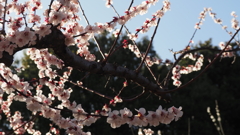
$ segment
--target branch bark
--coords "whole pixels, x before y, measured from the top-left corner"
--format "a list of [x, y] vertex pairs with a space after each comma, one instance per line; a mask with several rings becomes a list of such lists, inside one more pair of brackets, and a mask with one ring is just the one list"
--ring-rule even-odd
[[[162, 88], [155, 83], [152, 82], [139, 73], [136, 73], [136, 71], [125, 68], [114, 64], [108, 63], [104, 64], [101, 62], [92, 61], [88, 61], [77, 55], [72, 52], [65, 44], [65, 37], [63, 33], [56, 27], [58, 26], [52, 26], [51, 29], [52, 33], [48, 35], [43, 38], [39, 39], [37, 39], [36, 44], [32, 46], [25, 45], [24, 47], [20, 48], [15, 48], [14, 53], [23, 49], [28, 48], [38, 48], [36, 49], [52, 48], [54, 52], [60, 59], [64, 61], [64, 65], [66, 66], [70, 66], [74, 68], [84, 72], [88, 72], [96, 74], [105, 75], [115, 76], [119, 77], [124, 78], [127, 80], [131, 80], [144, 88], [144, 90], [148, 91], [155, 94], [168, 101], [170, 100], [170, 94], [166, 94]], [[2, 62], [6, 64], [3, 60]]]

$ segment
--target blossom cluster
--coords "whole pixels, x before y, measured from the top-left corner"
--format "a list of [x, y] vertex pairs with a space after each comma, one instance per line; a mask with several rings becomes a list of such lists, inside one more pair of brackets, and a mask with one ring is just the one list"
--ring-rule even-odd
[[194, 71], [199, 71], [203, 65], [204, 56], [202, 54], [198, 56], [199, 55], [194, 55], [191, 53], [187, 54], [183, 57], [185, 58], [188, 58], [194, 61], [196, 61], [194, 65], [188, 65], [187, 67], [183, 66], [177, 65], [173, 68], [172, 73], [173, 85], [178, 86], [178, 87], [182, 85], [180, 84], [182, 84], [180, 80], [181, 76], [181, 74], [188, 74]]
[[239, 21], [236, 19], [237, 17], [236, 13], [233, 11], [231, 14], [232, 17], [233, 15], [233, 19], [231, 21], [232, 25], [232, 29], [233, 28], [236, 30], [240, 28], [239, 25]]
[[[40, 115], [44, 117], [49, 119], [61, 128], [66, 129], [69, 134], [84, 134], [89, 135], [91, 133], [85, 133], [81, 130], [83, 124], [78, 121], [75, 119], [63, 118], [60, 113], [61, 106], [65, 106], [69, 108], [74, 114], [73, 116], [77, 118], [82, 115], [77, 115], [74, 113], [80, 114], [81, 105], [77, 105], [74, 101], [70, 106], [70, 101], [68, 100], [70, 92], [69, 89], [63, 89], [64, 85], [60, 86], [56, 86], [56, 82], [49, 81], [42, 79], [36, 90], [37, 91], [35, 95], [32, 94], [30, 90], [34, 88], [28, 85], [30, 83], [21, 81], [19, 79], [15, 74], [11, 74], [10, 69], [6, 67], [1, 62], [0, 67], [0, 74], [6, 79], [1, 81], [1, 102], [0, 100], [1, 105], [1, 109], [6, 116], [10, 119], [10, 125], [14, 129], [15, 134], [22, 134], [26, 132], [36, 135], [41, 134], [33, 129], [32, 130], [33, 125], [33, 121], [22, 121], [22, 117], [20, 112], [16, 112], [12, 116], [11, 113], [10, 106], [14, 100], [22, 102], [26, 102], [26, 108], [31, 111], [36, 115]], [[41, 89], [43, 84], [50, 87], [52, 91], [52, 94], [49, 94], [49, 97], [46, 97], [43, 93]], [[49, 107], [52, 105], [52, 101], [56, 97], [63, 102], [58, 108]], [[9, 94], [7, 99], [5, 102], [2, 97], [5, 92]], [[87, 119], [85, 122], [86, 123]]]
[[[144, 135], [143, 133], [144, 131], [145, 135], [152, 135], [154, 134], [154, 131], [149, 128], [150, 129], [143, 129], [143, 130], [140, 128], [139, 127], [138, 135]], [[143, 132], [142, 133], [142, 131], [143, 131]]]
[[216, 17], [216, 13], [213, 13], [211, 8], [204, 8], [204, 11], [200, 12], [200, 18], [199, 16], [200, 21], [197, 23], [196, 23], [195, 27], [196, 29], [200, 29], [200, 25], [202, 25], [208, 11], [210, 17], [212, 17], [212, 19], [213, 19], [215, 23], [220, 24], [222, 24], [222, 20]]
[[[36, 115], [40, 115], [44, 117], [49, 119], [61, 128], [66, 129], [66, 132], [70, 134], [84, 134], [89, 135], [91, 133], [84, 133], [82, 130], [82, 126], [89, 126], [102, 116], [108, 117], [107, 122], [111, 124], [111, 127], [116, 128], [123, 124], [126, 124], [138, 126], [147, 126], [148, 124], [151, 126], [156, 126], [161, 123], [165, 124], [169, 124], [173, 120], [178, 120], [182, 115], [181, 107], [179, 108], [171, 107], [166, 112], [161, 106], [155, 111], [148, 111], [148, 115], [144, 114], [147, 112], [144, 108], [137, 109], [137, 115], [133, 115], [131, 111], [125, 108], [120, 111], [115, 110], [111, 111], [112, 110], [108, 106], [104, 106], [102, 111], [89, 114], [85, 112], [81, 105], [74, 102], [69, 101], [69, 90], [65, 90], [61, 85], [56, 86], [56, 82], [49, 81], [45, 80], [45, 82], [39, 85], [45, 85], [49, 87], [52, 92], [47, 98], [44, 94], [43, 96], [42, 90], [38, 89], [36, 95], [34, 95], [28, 90], [33, 88], [29, 87], [27, 82], [20, 82], [16, 76], [15, 78], [13, 74], [11, 77], [16, 79], [9, 79], [9, 86], [7, 88], [4, 81], [0, 88], [10, 94], [8, 97], [8, 101], [1, 101], [2, 103], [1, 107], [4, 113], [10, 118], [10, 122], [13, 128], [15, 133], [22, 133], [26, 132], [35, 134], [40, 132], [33, 129], [33, 122], [25, 122], [21, 120], [21, 112], [15, 112], [15, 114], [11, 116], [9, 107], [13, 100], [24, 102], [27, 102], [26, 107]], [[72, 111], [74, 119], [67, 118], [63, 118], [60, 113], [64, 106], [69, 110], [66, 111]], [[56, 97], [63, 102], [55, 108], [50, 107], [55, 96]], [[117, 102], [122, 102], [122, 100], [117, 97], [113, 99]], [[9, 88], [12, 91], [16, 91], [20, 94], [16, 95], [13, 92], [9, 93]], [[5, 75], [7, 71], [2, 70], [1, 75]], [[9, 69], [4, 67], [3, 63], [1, 64], [1, 69]], [[118, 116], [119, 112], [120, 112], [121, 116]], [[23, 123], [26, 126], [22, 126]], [[19, 92], [17, 91], [22, 90]]]
[[205, 16], [206, 18], [207, 9], [204, 9], [205, 10], [200, 12], [199, 20], [200, 18], [199, 22], [196, 23], [194, 27], [196, 29], [200, 29], [200, 27], [203, 23]]
[[[136, 33], [134, 34], [130, 34], [130, 33], [128, 34], [129, 38], [129, 39], [134, 40], [136, 40], [138, 38], [138, 34], [139, 32], [143, 33], [147, 33], [145, 32], [149, 31], [150, 27], [156, 26], [157, 24], [157, 23], [156, 19], [161, 18], [163, 17], [164, 13], [168, 11], [169, 9], [170, 11], [170, 5], [171, 5], [169, 1], [168, 0], [164, 0], [166, 1], [163, 1], [163, 6], [161, 10], [159, 10], [155, 13], [154, 13], [152, 18], [150, 19], [146, 19], [146, 20], [141, 27], [141, 28], [136, 29]], [[148, 1], [144, 2], [143, 1], [142, 5], [150, 4], [150, 2]], [[141, 15], [145, 13], [147, 11], [143, 11], [139, 13], [141, 14]], [[142, 10], [146, 8], [141, 8]]]
[[[81, 130], [83, 126], [88, 126], [95, 122], [101, 117], [108, 117], [107, 122], [111, 124], [111, 127], [116, 128], [123, 124], [126, 124], [138, 126], [147, 126], [148, 124], [151, 126], [156, 126], [160, 124], [160, 123], [167, 124], [174, 120], [178, 120], [182, 115], [181, 107], [179, 108], [171, 107], [166, 112], [161, 106], [155, 111], [149, 111], [146, 115], [146, 111], [143, 107], [137, 110], [137, 115], [133, 115], [133, 114], [129, 109], [125, 108], [119, 111], [114, 109], [112, 112], [110, 106], [104, 106], [102, 110], [94, 113], [88, 113], [82, 108], [81, 104], [77, 104], [74, 100], [72, 103], [69, 99], [69, 96], [72, 90], [70, 88], [66, 89], [64, 87], [64, 81], [67, 81], [62, 78], [59, 82], [44, 79], [44, 78], [39, 81], [40, 82], [37, 86], [35, 96], [30, 90], [34, 88], [30, 86], [28, 82], [20, 81], [16, 75], [11, 73], [9, 68], [5, 67], [4, 64], [0, 64], [1, 74], [6, 80], [1, 80], [1, 92], [2, 90], [1, 98], [5, 91], [9, 95], [6, 101], [1, 100], [1, 108], [5, 115], [9, 117], [11, 125], [15, 131], [13, 131], [17, 134], [21, 134], [27, 132], [31, 134], [41, 134], [33, 128], [33, 121], [25, 122], [27, 121], [22, 121], [22, 117], [20, 112], [15, 112], [15, 114], [11, 116], [10, 106], [14, 100], [22, 102], [26, 102], [26, 108], [36, 115], [39, 115], [48, 119], [49, 119], [61, 128], [66, 129], [66, 132], [70, 134], [84, 134], [88, 135], [91, 133], [85, 133]], [[61, 115], [61, 111], [64, 107], [68, 109], [65, 111], [71, 111], [73, 115], [73, 119], [67, 118], [63, 118]], [[43, 85], [48, 86], [51, 92], [47, 98], [43, 93], [41, 89]], [[62, 103], [55, 107], [51, 106], [53, 101], [56, 97]], [[113, 99], [115, 104], [123, 101], [120, 97], [117, 96]], [[71, 73], [71, 68], [68, 69], [70, 70], [65, 72], [64, 75]], [[33, 49], [32, 51], [37, 51]]]
[[[22, 134], [26, 132], [30, 133], [28, 134], [33, 134], [38, 135], [41, 133], [33, 128], [34, 122], [30, 121], [24, 121], [20, 112], [18, 111], [17, 111], [13, 114], [12, 115], [10, 107], [14, 100], [17, 101], [26, 102], [26, 98], [31, 97], [32, 94], [30, 90], [34, 88], [28, 85], [30, 84], [28, 82], [20, 81], [16, 74], [12, 74], [10, 69], [6, 67], [5, 66], [4, 64], [0, 63], [0, 73], [2, 77], [4, 77], [5, 80], [1, 80], [0, 83], [0, 97], [1, 111], [5, 114], [8, 119], [10, 123], [10, 125], [16, 134]], [[8, 95], [6, 100], [3, 99], [3, 94], [5, 93], [9, 94]]]
[[38, 69], [39, 69], [39, 76], [40, 78], [49, 77], [49, 78], [54, 79], [56, 76], [56, 72], [52, 70], [51, 66], [54, 65], [59, 69], [61, 69], [64, 64], [62, 60], [58, 58], [54, 55], [50, 54], [47, 49], [42, 49], [40, 50], [33, 48], [29, 49], [28, 48], [27, 55], [31, 56], [30, 57], [30, 59], [32, 59], [35, 63], [36, 64]]
[[[129, 49], [135, 54], [137, 58], [142, 58], [143, 60], [143, 56], [146, 54], [140, 52], [140, 51], [136, 45], [129, 44], [128, 46], [128, 50]], [[151, 58], [150, 56], [147, 56], [145, 60], [146, 64], [150, 67], [154, 64], [159, 64], [163, 61], [162, 60], [156, 57]]]
[[[221, 57], [234, 57], [236, 55], [231, 51], [232, 50], [232, 46], [231, 45], [227, 45], [227, 48], [224, 42], [221, 42], [219, 43], [220, 48], [222, 50], [224, 49], [226, 51], [222, 53]], [[224, 48], [225, 48], [225, 49]]]
[[183, 112], [181, 111], [181, 107], [177, 108], [173, 107], [171, 107], [167, 110], [162, 109], [162, 105], [161, 107], [160, 105], [156, 111], [148, 111], [148, 114], [146, 114], [146, 112], [145, 108], [141, 108], [138, 110], [136, 115], [133, 115], [133, 114], [129, 109], [125, 108], [119, 111], [117, 110], [110, 111], [108, 115], [107, 122], [112, 126], [110, 127], [115, 128], [119, 127], [124, 124], [128, 124], [130, 126], [135, 125], [133, 126], [138, 126], [140, 127], [149, 125], [150, 126], [157, 126], [160, 124], [168, 124], [172, 121], [174, 120], [177, 121], [181, 116], [182, 118]]
[[[200, 18], [199, 16], [200, 21], [199, 22], [195, 24], [194, 28], [196, 29], [200, 29], [201, 24], [202, 25], [208, 11], [210, 17], [214, 20], [214, 22], [221, 25], [222, 26], [222, 30], [223, 29], [231, 36], [232, 36], [232, 32], [227, 30], [227, 26], [222, 24], [222, 20], [221, 19], [216, 17], [216, 13], [212, 12], [212, 9], [210, 8], [204, 8], [204, 12], [203, 10], [200, 14]], [[232, 28], [236, 30], [240, 28], [239, 25], [239, 21], [235, 18], [237, 18], [237, 14], [233, 11], [232, 10], [231, 16], [233, 16], [233, 19], [231, 20]]]

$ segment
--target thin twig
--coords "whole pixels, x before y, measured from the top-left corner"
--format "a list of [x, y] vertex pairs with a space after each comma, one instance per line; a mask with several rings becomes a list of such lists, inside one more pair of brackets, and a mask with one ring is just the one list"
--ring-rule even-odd
[[[79, 84], [74, 82], [70, 80], [67, 80], [68, 82], [74, 85], [86, 90], [90, 92], [100, 96], [111, 100], [112, 99], [114, 99], [112, 97], [108, 96], [105, 95], [93, 90], [81, 85], [79, 85]], [[65, 78], [59, 75], [58, 76], [58, 77], [63, 78]], [[85, 77], [85, 76], [84, 75], [84, 77]]]
[[54, 0], [51, 0], [48, 11], [48, 16], [46, 17], [49, 17], [51, 11], [51, 7], [53, 3]]
[[[93, 37], [93, 38], [97, 46], [100, 53], [105, 60], [105, 55], [104, 55], [100, 46], [94, 34]], [[87, 18], [83, 9], [79, 0], [78, 0], [79, 6], [83, 16], [87, 24], [90, 25], [90, 24]]]
[[27, 16], [22, 13], [23, 18], [25, 23], [25, 26], [28, 27], [26, 17]]
[[143, 58], [139, 66], [136, 70], [137, 74], [139, 72], [146, 58], [148, 53], [149, 53], [150, 48], [152, 47], [152, 43], [157, 31], [161, 18], [158, 18], [157, 24], [155, 28], [154, 32], [148, 45], [147, 49]]
[[121, 99], [125, 102], [129, 102], [137, 99], [146, 93], [145, 89], [144, 91], [143, 89], [142, 93], [138, 94], [135, 96], [131, 98], [123, 98]]
[[[108, 56], [104, 59], [103, 63], [106, 63], [109, 58], [112, 54], [113, 50], [115, 47], [117, 43], [118, 38], [119, 40], [120, 35], [119, 33], [116, 38], [115, 39], [115, 40], [108, 53]], [[132, 0], [128, 8], [128, 12], [129, 11], [132, 5], [134, 0]], [[122, 25], [119, 31], [120, 34], [121, 32], [122, 30], [124, 25]]]
[[[107, 56], [104, 60], [103, 63], [106, 63], [111, 55], [113, 54], [114, 50], [115, 47], [120, 36], [120, 34], [118, 34], [114, 41], [114, 42], [109, 51]], [[119, 31], [119, 33], [121, 33], [123, 26], [124, 25], [122, 25]]]

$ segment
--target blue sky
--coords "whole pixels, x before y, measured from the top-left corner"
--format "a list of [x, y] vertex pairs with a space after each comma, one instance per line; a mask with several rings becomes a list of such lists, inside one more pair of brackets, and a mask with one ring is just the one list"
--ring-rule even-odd
[[[213, 11], [217, 14], [217, 17], [223, 20], [223, 25], [227, 25], [229, 30], [233, 32], [235, 31], [231, 27], [231, 20], [232, 18], [230, 14], [233, 11], [240, 15], [240, 9], [239, 7], [240, 1], [236, 0], [170, 0], [171, 4], [171, 10], [166, 13], [162, 19], [153, 43], [155, 49], [162, 59], [166, 59], [167, 58], [173, 60], [173, 56], [169, 51], [170, 48], [176, 51], [184, 48], [188, 43], [195, 29], [194, 30], [195, 23], [199, 21], [198, 17], [200, 12], [203, 11], [203, 7], [211, 7]], [[200, 41], [205, 41], [212, 37], [213, 44], [217, 46], [219, 42], [229, 40], [230, 36], [222, 29], [220, 25], [216, 24], [212, 19], [208, 14], [200, 30], [195, 34], [194, 42], [197, 43]], [[90, 23], [99, 22], [107, 22], [113, 18], [111, 17], [115, 15], [111, 8], [104, 7], [105, 1], [103, 0], [95, 0], [94, 4], [86, 0], [81, 2], [87, 16], [88, 16]], [[136, 28], [139, 28], [143, 23], [146, 18], [150, 18], [153, 13], [162, 7], [162, 1], [159, 1], [156, 5], [151, 7], [147, 14], [138, 17], [133, 19], [125, 25], [131, 30], [129, 31], [134, 32]], [[129, 4], [128, 4], [130, 0], [113, 0], [113, 4], [118, 10], [119, 14], [123, 15]], [[153, 31], [153, 27], [148, 33], [140, 35], [138, 36], [146, 36], [151, 37]], [[143, 1], [141, 0], [135, 0], [133, 5], [138, 5]]]
[[[194, 28], [195, 24], [199, 21], [198, 17], [200, 12], [203, 11], [203, 7], [211, 7], [213, 11], [217, 14], [217, 17], [223, 20], [223, 25], [228, 25], [228, 30], [234, 32], [234, 31], [231, 27], [231, 18], [230, 13], [233, 11], [240, 15], [239, 0], [170, 0], [171, 4], [171, 10], [166, 13], [162, 19], [153, 43], [154, 48], [162, 59], [167, 59], [173, 60], [173, 57], [169, 50], [170, 49], [177, 51], [183, 49], [188, 43], [195, 29]], [[113, 16], [117, 16], [116, 15], [111, 8], [105, 8], [105, 0], [80, 0], [83, 8], [90, 22], [90, 24], [94, 24], [95, 22], [99, 22], [103, 23], [111, 21]], [[222, 30], [221, 26], [215, 23], [212, 19], [208, 14], [200, 30], [196, 34], [194, 40], [195, 44], [201, 41], [205, 41], [212, 37], [213, 44], [217, 46], [219, 42], [224, 41], [228, 41], [231, 37], [223, 30]], [[154, 13], [162, 7], [162, 1], [161, 0], [154, 6], [150, 7], [148, 13], [142, 16], [139, 16], [129, 21], [126, 25], [129, 28], [130, 32], [135, 32], [135, 29], [141, 27], [146, 18], [151, 18], [152, 14]], [[130, 0], [113, 0], [113, 4], [119, 13], [120, 15], [124, 15], [124, 11], [129, 7]], [[140, 37], [144, 36], [148, 36], [150, 38], [153, 32], [153, 27], [148, 33], [139, 34]], [[42, 1], [44, 10], [49, 5], [49, 1]], [[139, 5], [143, 0], [135, 0], [133, 5]], [[82, 21], [79, 22], [83, 25], [87, 25], [86, 24], [81, 14], [80, 15]]]

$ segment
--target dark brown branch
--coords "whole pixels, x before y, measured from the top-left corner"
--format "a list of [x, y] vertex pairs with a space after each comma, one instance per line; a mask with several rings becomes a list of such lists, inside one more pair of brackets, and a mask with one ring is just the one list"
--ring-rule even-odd
[[7, 11], [6, 13], [7, 9], [7, 0], [5, 0], [4, 12], [3, 19], [3, 25], [2, 23], [3, 26], [2, 27], [1, 34], [6, 35], [5, 28], [5, 23], [6, 19], [5, 21], [6, 15]]
[[[88, 61], [77, 55], [72, 52], [65, 44], [65, 37], [63, 33], [55, 26], [54, 25], [51, 29], [52, 33], [42, 38], [41, 39], [41, 40], [37, 39], [36, 44], [30, 47], [39, 49], [48, 48], [52, 48], [54, 52], [60, 59], [64, 61], [65, 66], [70, 66], [81, 71], [88, 72], [95, 74], [108, 75], [112, 76], [116, 76], [124, 78], [127, 80], [131, 80], [141, 86], [147, 91], [149, 91], [168, 100], [170, 100], [170, 96], [165, 94], [162, 94], [164, 90], [160, 88], [157, 84], [150, 81], [142, 75], [137, 73], [133, 70], [128, 69], [124, 67], [119, 66], [110, 63], [102, 64], [102, 62], [90, 61]], [[19, 48], [14, 49], [14, 53], [21, 50], [27, 48], [31, 48], [27, 45], [23, 46], [25, 47]]]
[[46, 17], [49, 17], [51, 11], [51, 7], [53, 3], [54, 0], [51, 0], [48, 11], [48, 16]]

